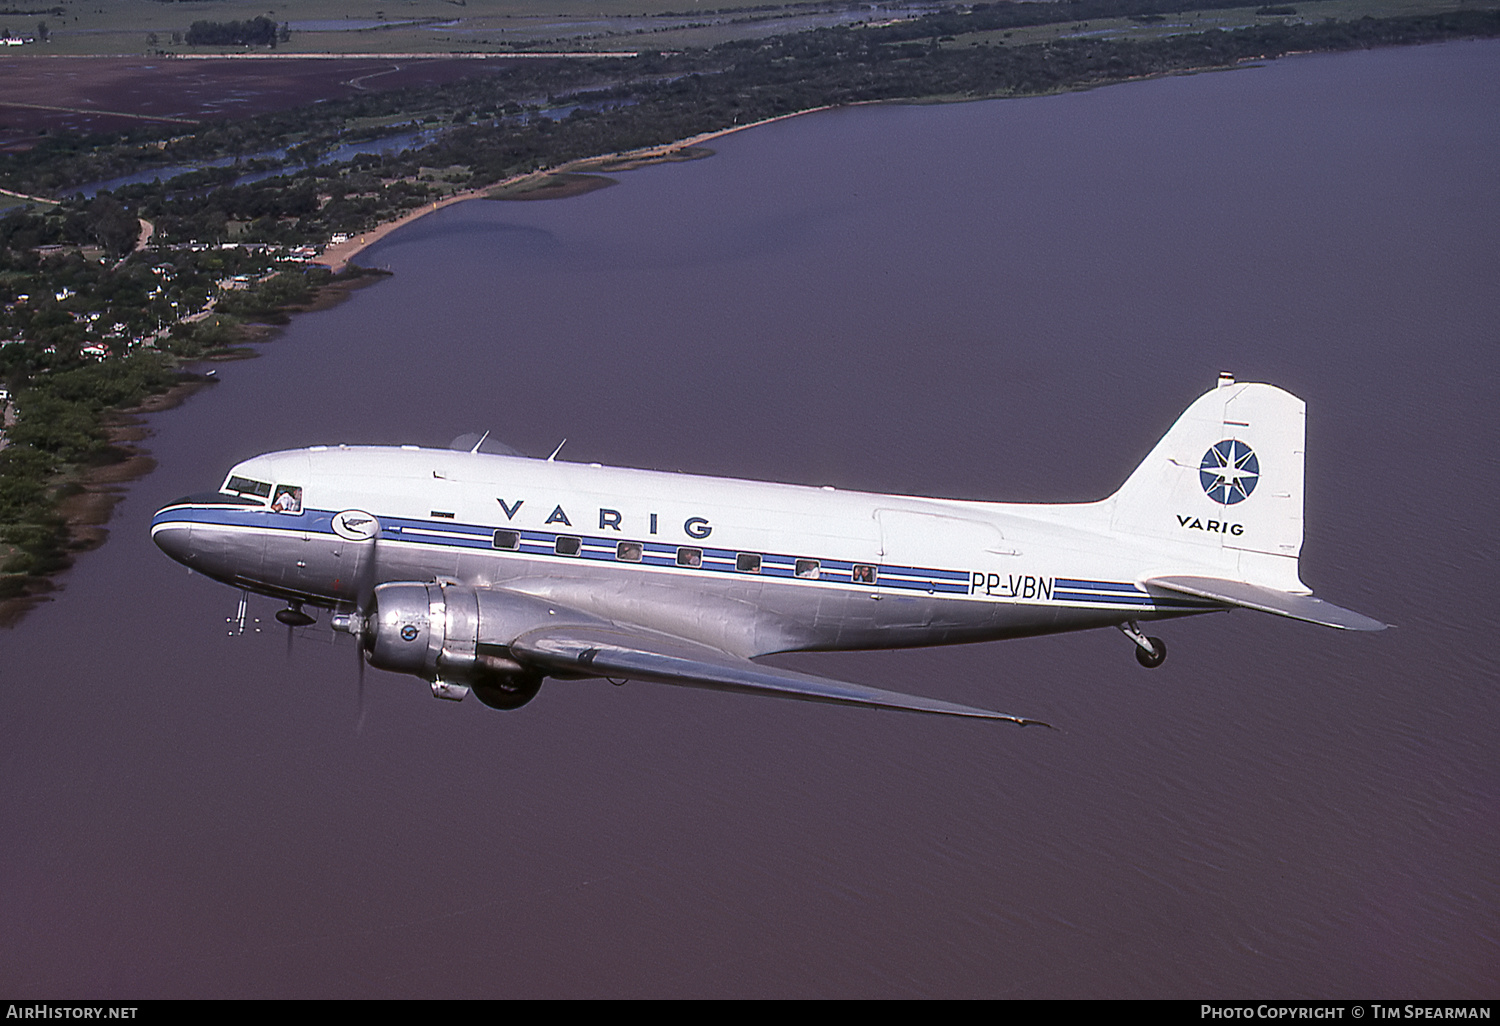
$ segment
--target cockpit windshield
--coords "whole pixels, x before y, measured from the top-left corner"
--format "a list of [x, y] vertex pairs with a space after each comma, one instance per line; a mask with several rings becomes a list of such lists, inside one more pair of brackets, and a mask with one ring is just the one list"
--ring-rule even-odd
[[254, 498], [264, 501], [270, 497], [272, 488], [271, 484], [237, 476], [231, 475], [220, 490], [225, 493]]

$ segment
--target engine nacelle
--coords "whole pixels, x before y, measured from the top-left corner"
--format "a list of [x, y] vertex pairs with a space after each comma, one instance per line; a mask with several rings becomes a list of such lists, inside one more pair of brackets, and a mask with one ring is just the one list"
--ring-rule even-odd
[[509, 655], [508, 644], [525, 631], [545, 625], [551, 613], [545, 602], [525, 596], [445, 583], [395, 582], [376, 587], [370, 614], [363, 628], [363, 641], [372, 667], [415, 675], [438, 685], [460, 685], [473, 688], [483, 703], [499, 708], [516, 708], [535, 695], [543, 675], [520, 664]]

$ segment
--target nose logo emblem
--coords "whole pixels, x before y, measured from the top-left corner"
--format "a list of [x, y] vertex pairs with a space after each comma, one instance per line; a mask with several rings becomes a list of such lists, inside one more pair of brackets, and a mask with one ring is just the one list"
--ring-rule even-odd
[[364, 541], [375, 537], [380, 527], [378, 520], [371, 514], [358, 510], [347, 510], [337, 513], [332, 519], [332, 529], [339, 537], [352, 541]]
[[416, 626], [408, 624], [402, 627], [400, 634], [401, 638], [408, 642], [415, 640], [419, 634], [419, 630]]

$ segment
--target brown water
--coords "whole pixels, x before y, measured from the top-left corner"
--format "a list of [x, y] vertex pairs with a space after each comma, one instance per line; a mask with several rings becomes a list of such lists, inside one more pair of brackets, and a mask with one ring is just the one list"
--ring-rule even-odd
[[[1493, 996], [1500, 974], [1500, 784], [1496, 739], [1496, 323], [1500, 323], [1500, 43], [1472, 43], [1311, 58], [1036, 100], [829, 112], [726, 138], [712, 160], [633, 171], [615, 188], [552, 204], [465, 203], [423, 220], [366, 255], [396, 275], [332, 310], [299, 318], [258, 360], [221, 369], [222, 385], [155, 419], [158, 469], [120, 505], [108, 546], [82, 560], [60, 595], [0, 640], [0, 993], [20, 995], [639, 996]], [[1162, 625], [1171, 659], [1148, 673], [1115, 631], [943, 650], [791, 658], [812, 671], [1045, 718], [1053, 733], [635, 685], [554, 682], [518, 714], [432, 701], [421, 682], [371, 671], [359, 733], [353, 653], [309, 632], [288, 660], [269, 600], [252, 601], [268, 632], [226, 637], [236, 595], [170, 563], [147, 539], [150, 512], [255, 452], [322, 442], [444, 442], [485, 428], [521, 449], [571, 458], [867, 489], [1020, 500], [1083, 500], [1107, 495], [1220, 369], [1285, 386], [1309, 402], [1306, 581], [1324, 597], [1400, 625], [1359, 637], [1243, 612]]]

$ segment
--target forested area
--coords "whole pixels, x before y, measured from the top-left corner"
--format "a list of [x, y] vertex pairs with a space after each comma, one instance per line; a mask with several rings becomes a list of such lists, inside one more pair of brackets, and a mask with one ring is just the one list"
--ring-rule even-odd
[[236, 46], [275, 46], [278, 41], [286, 41], [290, 32], [267, 17], [260, 16], [248, 21], [217, 22], [204, 20], [192, 22], [184, 40], [191, 45]]

